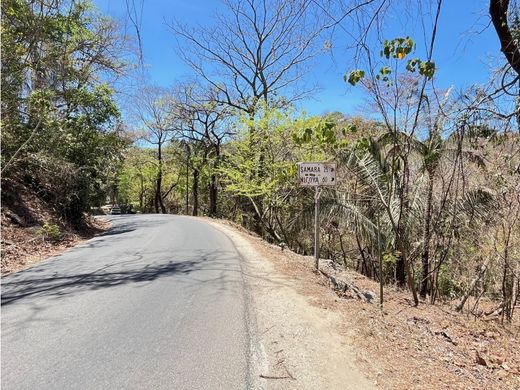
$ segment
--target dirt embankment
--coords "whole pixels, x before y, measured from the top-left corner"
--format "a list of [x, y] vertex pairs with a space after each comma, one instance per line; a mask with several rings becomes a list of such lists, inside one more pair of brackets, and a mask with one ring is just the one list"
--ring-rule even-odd
[[0, 248], [1, 268], [2, 276], [28, 267], [51, 256], [58, 254], [108, 229], [108, 223], [86, 216], [85, 223], [81, 228], [76, 228], [65, 222], [52, 210], [51, 206], [21, 186], [16, 193], [8, 194], [2, 192], [1, 223], [1, 244]]
[[[502, 326], [493, 321], [485, 321], [466, 314], [455, 313], [453, 303], [433, 305], [425, 303], [416, 308], [412, 307], [409, 293], [389, 287], [385, 288], [385, 304], [382, 312], [377, 303], [370, 304], [353, 297], [339, 296], [331, 290], [328, 278], [314, 272], [312, 259], [272, 245], [225, 221], [211, 222], [232, 238], [237, 248], [249, 262], [248, 278], [257, 312], [257, 321], [266, 360], [259, 367], [269, 389], [358, 389], [373, 388], [398, 389], [520, 389], [520, 324], [518, 320], [511, 326]], [[349, 280], [363, 290], [379, 291], [377, 283], [353, 272], [348, 272]]]

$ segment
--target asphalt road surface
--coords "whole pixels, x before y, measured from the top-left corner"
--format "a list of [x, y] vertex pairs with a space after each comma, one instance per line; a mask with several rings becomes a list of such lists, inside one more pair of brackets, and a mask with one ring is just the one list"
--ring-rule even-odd
[[251, 323], [247, 286], [244, 281], [240, 256], [227, 236], [200, 220], [187, 217], [163, 215], [123, 215], [111, 217], [114, 226], [109, 232], [29, 269], [8, 276], [2, 279], [1, 389], [244, 389], [253, 387], [249, 356], [251, 333], [254, 327]]

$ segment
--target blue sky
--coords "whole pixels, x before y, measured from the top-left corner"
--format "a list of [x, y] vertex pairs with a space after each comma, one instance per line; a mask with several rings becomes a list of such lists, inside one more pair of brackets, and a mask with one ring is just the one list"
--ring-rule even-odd
[[[466, 87], [472, 84], [486, 82], [494, 65], [503, 61], [500, 54], [498, 40], [486, 14], [488, 2], [483, 0], [450, 0], [444, 2], [439, 24], [434, 60], [437, 66], [436, 79], [436, 86], [442, 88], [453, 86], [457, 89]], [[145, 63], [147, 66], [149, 79], [155, 84], [168, 87], [192, 73], [175, 52], [175, 40], [171, 29], [167, 26], [167, 22], [176, 19], [188, 25], [205, 24], [212, 24], [215, 11], [224, 9], [219, 0], [161, 0], [149, 1], [143, 0], [142, 24], [141, 29]], [[311, 114], [319, 114], [329, 111], [339, 111], [348, 114], [357, 114], [364, 97], [359, 88], [352, 88], [343, 81], [343, 76], [349, 69], [349, 53], [344, 49], [348, 44], [347, 38], [338, 30], [333, 42], [334, 47], [333, 56], [325, 55], [315, 60], [310, 69], [309, 81], [317, 84], [321, 88], [312, 98], [301, 102], [301, 107]], [[388, 22], [389, 39], [399, 36], [411, 35], [421, 47], [422, 37], [413, 22], [401, 15], [390, 15]], [[94, 0], [101, 12], [123, 22], [126, 14], [126, 2], [121, 0]]]

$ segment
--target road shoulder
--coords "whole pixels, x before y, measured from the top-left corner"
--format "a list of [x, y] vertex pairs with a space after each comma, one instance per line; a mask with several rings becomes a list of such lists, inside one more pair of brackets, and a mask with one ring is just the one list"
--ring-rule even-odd
[[[252, 373], [260, 379], [260, 387], [272, 389], [370, 389], [374, 387], [358, 363], [358, 354], [350, 344], [348, 335], [341, 331], [341, 315], [327, 307], [326, 301], [337, 299], [332, 291], [323, 283], [316, 283], [320, 278], [311, 272], [305, 272], [309, 276], [304, 278], [300, 272], [295, 273], [283, 268], [283, 258], [287, 253], [233, 227], [226, 222], [207, 219], [205, 220], [228, 236], [246, 261], [245, 273], [254, 309], [255, 320], [258, 334], [252, 336], [252, 340], [257, 344], [257, 348], [253, 353]], [[319, 300], [324, 294], [326, 297], [325, 301]]]
[[27, 269], [53, 257], [64, 253], [70, 249], [82, 244], [93, 238], [109, 231], [111, 227], [109, 220], [89, 216], [81, 229], [77, 229], [68, 224], [62, 223], [61, 226], [52, 223], [46, 226], [54, 226], [60, 232], [59, 238], [53, 239], [48, 236], [43, 228], [38, 225], [26, 227], [18, 226], [12, 223], [2, 214], [1, 238], [1, 276], [3, 277], [13, 273]]

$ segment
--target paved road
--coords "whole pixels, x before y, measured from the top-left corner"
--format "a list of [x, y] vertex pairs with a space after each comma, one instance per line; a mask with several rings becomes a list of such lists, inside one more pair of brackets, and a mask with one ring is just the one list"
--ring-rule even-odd
[[249, 336], [254, 327], [250, 324], [247, 288], [243, 280], [240, 258], [230, 240], [222, 233], [200, 220], [187, 217], [152, 215], [112, 216], [114, 227], [110, 232], [29, 269], [2, 279], [1, 389], [243, 389], [252, 387], [249, 363]]

